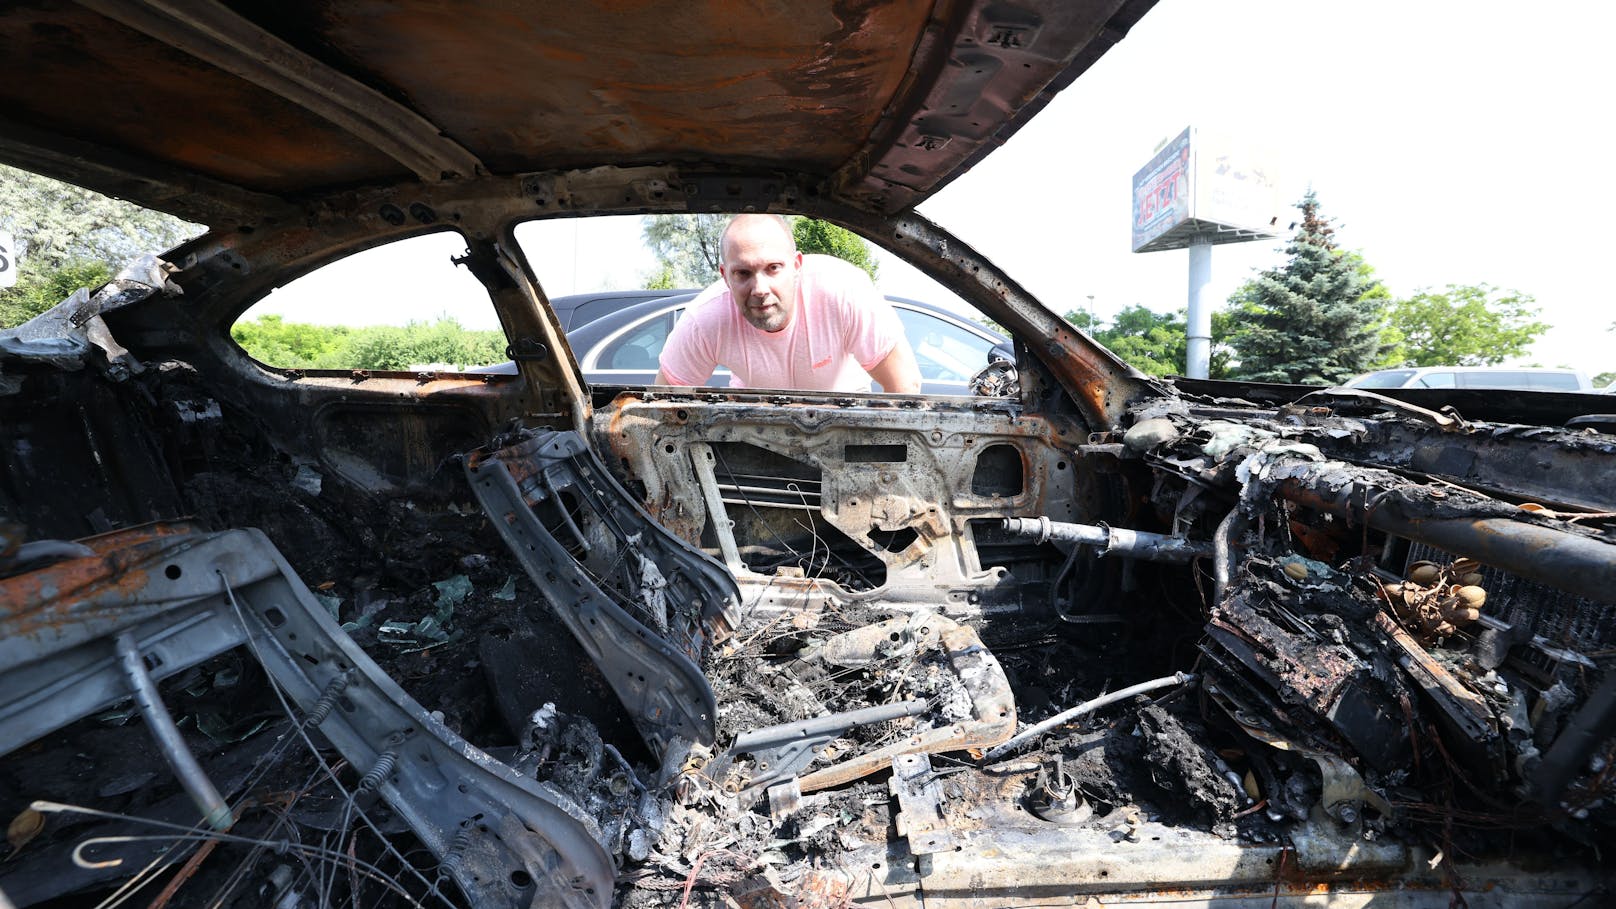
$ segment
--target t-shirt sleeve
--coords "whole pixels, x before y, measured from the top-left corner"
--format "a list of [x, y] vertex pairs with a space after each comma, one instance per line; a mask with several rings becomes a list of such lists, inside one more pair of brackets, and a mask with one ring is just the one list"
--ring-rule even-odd
[[846, 265], [848, 273], [841, 295], [847, 314], [847, 347], [862, 368], [868, 371], [881, 363], [891, 352], [903, 335], [902, 326], [894, 310], [865, 273], [854, 266]]
[[703, 330], [703, 323], [706, 319], [706, 301], [710, 298], [704, 293], [691, 303], [674, 327], [659, 356], [659, 367], [662, 374], [672, 385], [699, 386], [706, 383], [718, 366], [712, 342], [715, 332], [710, 326]]

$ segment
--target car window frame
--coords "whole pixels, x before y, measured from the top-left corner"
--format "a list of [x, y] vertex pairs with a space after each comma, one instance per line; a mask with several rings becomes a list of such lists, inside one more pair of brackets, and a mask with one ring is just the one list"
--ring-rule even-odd
[[[607, 350], [629, 333], [655, 319], [664, 316], [671, 310], [675, 312], [674, 328], [683, 317], [691, 302], [684, 300], [643, 315], [620, 327], [604, 337], [580, 358], [579, 367], [582, 374], [602, 376], [628, 376], [645, 373], [644, 369], [603, 368], [599, 363]], [[1005, 342], [1003, 338], [982, 330], [948, 310], [932, 309], [912, 301], [887, 299], [890, 306], [940, 320], [986, 342], [988, 351]], [[930, 379], [923, 377], [923, 381], [936, 385], [960, 386], [961, 394], [969, 394], [969, 379], [961, 381]], [[726, 367], [719, 366], [711, 378], [722, 376], [727, 380], [731, 373]], [[988, 365], [985, 354], [982, 368]]]

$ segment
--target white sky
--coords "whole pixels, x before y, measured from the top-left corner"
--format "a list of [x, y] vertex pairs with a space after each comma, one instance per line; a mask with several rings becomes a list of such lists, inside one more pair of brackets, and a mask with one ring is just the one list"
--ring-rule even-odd
[[[1002, 147], [919, 209], [991, 258], [1057, 312], [1087, 307], [1089, 294], [1102, 320], [1134, 302], [1165, 313], [1186, 305], [1187, 253], [1130, 253], [1131, 179], [1160, 143], [1192, 124], [1226, 134], [1278, 166], [1283, 202], [1292, 204], [1311, 184], [1343, 247], [1360, 251], [1396, 296], [1443, 285], [1488, 283], [1533, 294], [1553, 327], [1527, 361], [1581, 368], [1592, 374], [1616, 368], [1613, 297], [1603, 254], [1603, 222], [1616, 207], [1616, 190], [1600, 162], [1611, 146], [1616, 6], [1592, 2], [1529, 4], [1494, 1], [1161, 0], [1136, 29]], [[545, 241], [523, 246], [546, 251], [536, 267], [550, 294], [634, 286], [653, 266], [639, 244], [638, 218], [544, 223]], [[1221, 301], [1256, 270], [1282, 263], [1281, 240], [1214, 248], [1212, 298]], [[419, 299], [410, 305], [390, 290], [386, 322], [429, 317], [444, 311], [465, 271], [441, 281], [406, 265]], [[309, 321], [334, 321], [328, 306], [286, 291], [254, 310]], [[899, 263], [883, 263], [884, 291], [937, 299]], [[467, 327], [492, 327], [492, 313], [459, 313]], [[446, 248], [406, 253], [413, 263], [446, 259]]]
[[[1162, 312], [1186, 305], [1187, 252], [1129, 253], [1130, 180], [1159, 143], [1193, 123], [1249, 142], [1279, 165], [1283, 200], [1293, 204], [1311, 184], [1343, 247], [1359, 250], [1396, 296], [1425, 287], [1485, 283], [1532, 293], [1552, 327], [1528, 359], [1597, 372], [1616, 369], [1616, 335], [1605, 331], [1616, 319], [1604, 223], [1616, 207], [1616, 190], [1599, 162], [1608, 154], [1615, 125], [1610, 99], [1616, 84], [1616, 5], [1592, 2], [1531, 4], [1478, 0], [1316, 2], [1312, 0], [1162, 0], [1130, 34], [1000, 149], [919, 209], [1005, 268], [1056, 312], [1085, 307], [1091, 293], [1101, 319], [1134, 302]], [[1279, 242], [1215, 247], [1212, 296], [1221, 301], [1256, 270], [1282, 263]]]

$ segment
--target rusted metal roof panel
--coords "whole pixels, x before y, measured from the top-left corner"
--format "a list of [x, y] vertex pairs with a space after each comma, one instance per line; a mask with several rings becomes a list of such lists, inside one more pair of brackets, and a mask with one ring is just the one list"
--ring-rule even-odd
[[120, 152], [260, 192], [293, 195], [316, 186], [341, 186], [407, 177], [409, 171], [343, 129], [274, 94], [80, 5], [48, 2], [7, 6], [0, 15], [0, 116], [50, 134]]
[[933, 10], [924, 0], [798, 4], [610, 2], [561, 6], [513, 2], [467, 5], [463, 12], [446, 16], [442, 3], [418, 0], [400, 3], [237, 4], [241, 12], [306, 52], [419, 109], [498, 172], [608, 163], [737, 159], [782, 163], [797, 169], [826, 172], [848, 158], [867, 138], [881, 109], [903, 80], [915, 45]]
[[564, 6], [520, 0], [475, 4], [310, 0], [266, 4], [213, 0], [32, 0], [0, 11], [0, 159], [185, 215], [213, 215], [224, 204], [251, 208], [262, 194], [296, 202], [355, 187], [458, 180], [604, 165], [690, 163], [772, 168], [823, 179], [823, 190], [873, 210], [893, 212], [918, 204], [999, 143], [1126, 32], [1155, 0], [1018, 0], [850, 0], [782, 5], [708, 0], [674, 5], [626, 0]]

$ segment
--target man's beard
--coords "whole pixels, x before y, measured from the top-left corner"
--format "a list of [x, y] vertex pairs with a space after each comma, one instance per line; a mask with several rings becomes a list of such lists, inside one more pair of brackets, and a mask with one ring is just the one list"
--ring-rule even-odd
[[778, 297], [771, 296], [769, 299], [770, 307], [764, 311], [760, 312], [754, 309], [750, 302], [742, 309], [743, 318], [754, 327], [767, 332], [774, 332], [783, 329], [789, 321], [790, 314], [780, 302]]

